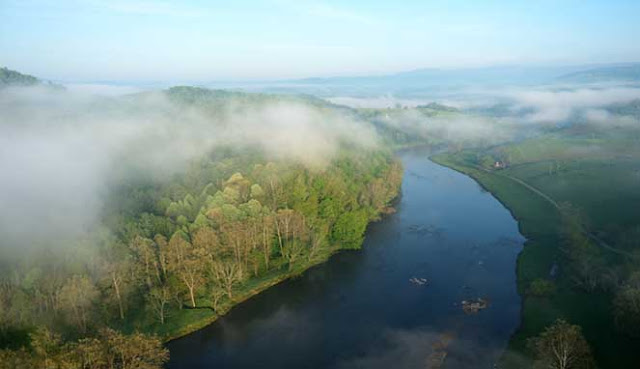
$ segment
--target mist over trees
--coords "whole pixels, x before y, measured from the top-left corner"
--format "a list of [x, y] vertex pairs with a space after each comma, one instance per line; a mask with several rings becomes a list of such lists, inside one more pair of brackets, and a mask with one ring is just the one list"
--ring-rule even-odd
[[[11, 154], [11, 160], [0, 161], [4, 173], [16, 173], [3, 184], [1, 230], [8, 245], [2, 249], [0, 280], [0, 345], [3, 365], [10, 367], [158, 368], [168, 356], [160, 343], [189, 318], [190, 311], [207, 309], [221, 315], [230, 308], [241, 291], [300, 272], [342, 248], [360, 248], [368, 222], [378, 218], [397, 194], [403, 172], [389, 151], [378, 147], [376, 130], [314, 99], [233, 93], [190, 88], [174, 88], [160, 94], [150, 93], [109, 99], [79, 98], [64, 92], [19, 89], [2, 91], [4, 152]], [[48, 155], [49, 165], [42, 166], [37, 163]], [[160, 338], [146, 335], [155, 332], [161, 334]]]

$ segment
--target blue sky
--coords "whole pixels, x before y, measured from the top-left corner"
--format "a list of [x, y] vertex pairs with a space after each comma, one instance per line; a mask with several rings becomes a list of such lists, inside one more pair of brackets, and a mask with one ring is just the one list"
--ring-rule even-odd
[[640, 1], [610, 0], [593, 1], [583, 0], [474, 1], [446, 0], [396, 1], [264, 0], [248, 1], [54, 0], [0, 0], [0, 65], [54, 80], [79, 81], [117, 80], [122, 81], [200, 81], [242, 79], [269, 79], [319, 76], [379, 74], [426, 67], [453, 68], [513, 64], [574, 64], [640, 61]]

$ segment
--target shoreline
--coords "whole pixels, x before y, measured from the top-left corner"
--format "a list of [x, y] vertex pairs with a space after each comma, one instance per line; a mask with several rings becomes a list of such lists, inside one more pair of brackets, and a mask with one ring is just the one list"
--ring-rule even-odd
[[[292, 270], [284, 271], [266, 279], [244, 293], [235, 292], [238, 298], [234, 299], [232, 303], [223, 306], [221, 315], [214, 312], [211, 316], [198, 319], [192, 323], [182, 327], [173, 333], [162, 336], [158, 335], [165, 345], [171, 342], [201, 330], [214, 323], [220, 318], [227, 314], [236, 306], [245, 302], [264, 291], [288, 280], [296, 277], [319, 265], [323, 264], [330, 261], [331, 257], [339, 253], [347, 251], [357, 251], [362, 248], [362, 244], [356, 249], [351, 248], [335, 247], [331, 248], [327, 254], [301, 267]], [[373, 218], [367, 223], [367, 228], [382, 219], [395, 213], [395, 209], [394, 205], [401, 195], [399, 190], [398, 194], [388, 202], [386, 206]], [[191, 310], [214, 309], [210, 306], [202, 306]]]
[[[428, 158], [437, 164], [441, 165], [471, 178], [484, 190], [497, 200], [510, 214], [517, 223], [519, 232], [525, 239], [523, 246], [517, 257], [514, 270], [516, 277], [516, 288], [521, 298], [520, 311], [520, 322], [518, 327], [512, 334], [504, 350], [498, 363], [502, 363], [501, 367], [515, 368], [522, 366], [518, 344], [522, 339], [523, 329], [525, 325], [526, 283], [522, 275], [522, 259], [526, 250], [534, 246], [535, 242], [535, 235], [529, 233], [525, 227], [525, 220], [520, 216], [516, 212], [495, 190], [490, 188], [477, 177], [477, 173], [483, 173], [487, 175], [491, 175], [494, 179], [500, 180], [500, 177], [488, 172], [480, 172], [476, 169], [456, 162], [451, 160], [450, 153], [441, 153]], [[512, 357], [514, 349], [518, 357]]]
[[[334, 248], [326, 257], [306, 265], [302, 268], [276, 275], [268, 279], [249, 290], [247, 293], [237, 294], [238, 298], [233, 300], [233, 303], [224, 306], [221, 314], [214, 313], [211, 317], [201, 319], [191, 324], [184, 327], [184, 330], [180, 330], [176, 333], [161, 338], [164, 344], [181, 338], [205, 328], [230, 312], [236, 306], [247, 301], [253, 297], [268, 289], [297, 276], [305, 272], [314, 267], [329, 261], [332, 256], [342, 251], [353, 250], [344, 248]], [[214, 310], [209, 306], [202, 306], [195, 309], [188, 310], [209, 309]], [[373, 220], [370, 224], [374, 222]]]

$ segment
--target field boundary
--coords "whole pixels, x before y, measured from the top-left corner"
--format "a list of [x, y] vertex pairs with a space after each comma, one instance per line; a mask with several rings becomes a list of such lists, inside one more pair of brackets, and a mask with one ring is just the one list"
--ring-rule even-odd
[[[494, 171], [478, 166], [474, 166], [475, 168], [490, 174], [506, 178], [519, 184], [528, 189], [539, 196], [552, 205], [560, 212], [560, 205], [551, 197], [540, 190], [520, 179], [512, 176]], [[628, 258], [631, 259], [635, 259], [634, 255], [626, 251], [618, 249], [608, 244], [603, 240], [594, 234], [583, 229], [582, 233], [601, 247], [609, 251]]]

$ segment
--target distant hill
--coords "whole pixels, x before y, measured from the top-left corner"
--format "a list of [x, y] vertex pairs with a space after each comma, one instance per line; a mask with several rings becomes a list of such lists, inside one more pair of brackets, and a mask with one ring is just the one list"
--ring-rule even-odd
[[[384, 75], [344, 76], [285, 80], [263, 86], [253, 86], [258, 90], [266, 92], [287, 93], [305, 93], [320, 96], [341, 96], [364, 97], [377, 96], [389, 94], [397, 97], [412, 98], [465, 92], [470, 87], [482, 87], [536, 85], [558, 83], [560, 76], [577, 75], [586, 71], [618, 66], [614, 64], [596, 65], [543, 66], [515, 65], [463, 68], [426, 68]], [[226, 87], [222, 85], [217, 88]]]
[[604, 67], [575, 72], [563, 75], [558, 78], [559, 81], [567, 82], [584, 83], [598, 82], [615, 81], [617, 82], [622, 81], [640, 81], [640, 63], [631, 64], [616, 66]]
[[14, 86], [43, 86], [49, 89], [58, 90], [63, 90], [66, 88], [64, 86], [51, 82], [42, 80], [34, 76], [26, 74], [21, 73], [17, 71], [12, 70], [5, 67], [1, 67], [0, 70], [0, 89], [7, 87]]
[[7, 86], [31, 86], [36, 85], [42, 83], [39, 79], [33, 76], [25, 74], [20, 73], [16, 71], [4, 67], [0, 69], [0, 87]]
[[608, 111], [614, 114], [637, 117], [636, 118], [640, 119], [640, 98], [632, 101], [625, 103], [614, 104], [607, 107]]
[[385, 85], [401, 84], [434, 85], [448, 86], [455, 85], [484, 84], [502, 84], [541, 83], [550, 82], [559, 76], [588, 69], [588, 66], [514, 66], [500, 66], [476, 68], [455, 68], [449, 69], [425, 68], [385, 75], [375, 76], [312, 78], [297, 80], [292, 82], [306, 84], [347, 84], [351, 83]]

